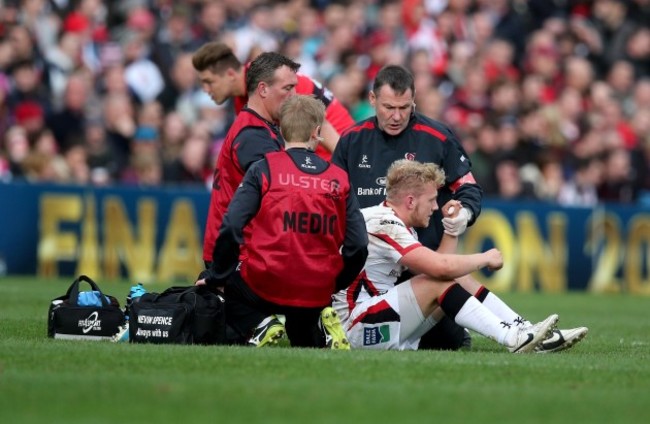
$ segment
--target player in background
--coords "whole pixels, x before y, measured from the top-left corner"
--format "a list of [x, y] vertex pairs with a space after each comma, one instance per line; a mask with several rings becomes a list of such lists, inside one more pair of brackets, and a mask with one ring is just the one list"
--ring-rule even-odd
[[[249, 95], [246, 85], [246, 76], [251, 64], [242, 64], [228, 45], [217, 41], [204, 44], [194, 55], [202, 59], [193, 61], [194, 67], [199, 73], [199, 80], [204, 91], [209, 94], [214, 102], [220, 105], [229, 99], [233, 99], [236, 115], [240, 112], [249, 100]], [[298, 81], [296, 87], [296, 93], [301, 94], [312, 95], [323, 102], [326, 107], [326, 114], [321, 133], [322, 140], [316, 151], [322, 157], [329, 160], [342, 132], [353, 125], [354, 121], [349, 112], [333, 95], [330, 91], [320, 83], [303, 74], [297, 73]]]

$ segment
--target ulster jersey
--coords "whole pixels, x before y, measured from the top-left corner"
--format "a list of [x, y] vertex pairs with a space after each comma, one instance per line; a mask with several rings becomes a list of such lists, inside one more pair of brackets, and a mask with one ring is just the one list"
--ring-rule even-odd
[[392, 209], [383, 204], [361, 209], [365, 221], [369, 239], [368, 248], [368, 255], [363, 270], [351, 285], [346, 289], [340, 291], [333, 296], [333, 306], [337, 311], [342, 321], [346, 320], [354, 306], [374, 296], [380, 295], [394, 287], [398, 279], [406, 269], [398, 263], [405, 254], [421, 245], [413, 228], [407, 227], [394, 213]]

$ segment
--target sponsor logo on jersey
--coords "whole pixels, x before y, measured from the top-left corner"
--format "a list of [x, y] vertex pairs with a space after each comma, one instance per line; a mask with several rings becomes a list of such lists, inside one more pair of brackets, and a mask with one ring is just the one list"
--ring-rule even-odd
[[315, 164], [314, 166], [310, 157], [305, 157], [305, 162], [300, 165], [301, 168], [306, 169], [315, 170], [316, 168]]
[[392, 269], [389, 273], [389, 276], [393, 277], [398, 278], [400, 277], [402, 273], [401, 271], [396, 269]]
[[415, 161], [416, 159], [416, 155], [415, 153], [407, 152], [404, 156], [406, 160]]
[[367, 188], [358, 187], [357, 190], [357, 195], [360, 196], [385, 196], [386, 194], [386, 189], [385, 187], [381, 187]]
[[363, 154], [360, 162], [358, 165], [359, 168], [363, 168], [367, 169], [371, 168], [371, 166], [368, 162], [368, 158], [367, 155]]
[[336, 201], [340, 199], [341, 198], [340, 187], [340, 182], [336, 179], [332, 179], [331, 181], [330, 179], [329, 193], [325, 193], [325, 197]]
[[382, 186], [386, 186], [387, 177], [383, 176], [376, 179], [376, 184]]
[[324, 179], [316, 176], [306, 175], [296, 175], [288, 173], [280, 173], [278, 181], [281, 186], [293, 186], [302, 188], [315, 190], [318, 189], [329, 192], [333, 192], [333, 185], [340, 186], [339, 181]]
[[364, 332], [363, 343], [364, 346], [376, 345], [381, 343], [385, 343], [390, 341], [390, 329], [389, 325], [385, 324], [380, 326], [372, 327], [368, 327], [364, 328]]

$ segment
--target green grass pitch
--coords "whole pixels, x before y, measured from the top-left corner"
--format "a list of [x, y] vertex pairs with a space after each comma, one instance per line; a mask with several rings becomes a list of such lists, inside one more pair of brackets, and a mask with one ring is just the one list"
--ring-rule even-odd
[[[46, 337], [46, 318], [49, 300], [64, 293], [72, 280], [46, 280], [0, 277], [0, 423], [157, 423], [392, 423], [590, 423], [650, 423], [650, 298], [619, 295], [516, 293], [501, 294], [504, 299], [529, 319], [537, 321], [554, 312], [560, 314], [560, 327], [588, 325], [590, 335], [573, 349], [559, 354], [514, 355], [492, 342], [475, 334], [471, 352], [399, 352], [339, 351], [281, 348], [259, 349], [217, 346], [163, 346], [51, 340]], [[123, 301], [130, 287], [129, 282], [99, 282], [101, 289]], [[164, 285], [147, 286], [150, 291], [163, 291]]]

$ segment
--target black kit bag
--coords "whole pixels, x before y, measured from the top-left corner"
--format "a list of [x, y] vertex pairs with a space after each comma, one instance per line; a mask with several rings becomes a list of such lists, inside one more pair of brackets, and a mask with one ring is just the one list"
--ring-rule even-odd
[[189, 286], [187, 287], [171, 287], [161, 293], [146, 293], [134, 300], [129, 309], [129, 341], [135, 343], [180, 344], [223, 344], [225, 340], [225, 310], [223, 297], [212, 292], [205, 286]]
[[[125, 317], [116, 298], [112, 296], [105, 295], [94, 281], [86, 275], [80, 275], [72, 284], [65, 294], [52, 300], [50, 304], [48, 315], [48, 336], [57, 339], [92, 340], [108, 340], [119, 331], [118, 327], [124, 324]], [[87, 282], [97, 296], [99, 304], [90, 306], [79, 305], [80, 283]]]

